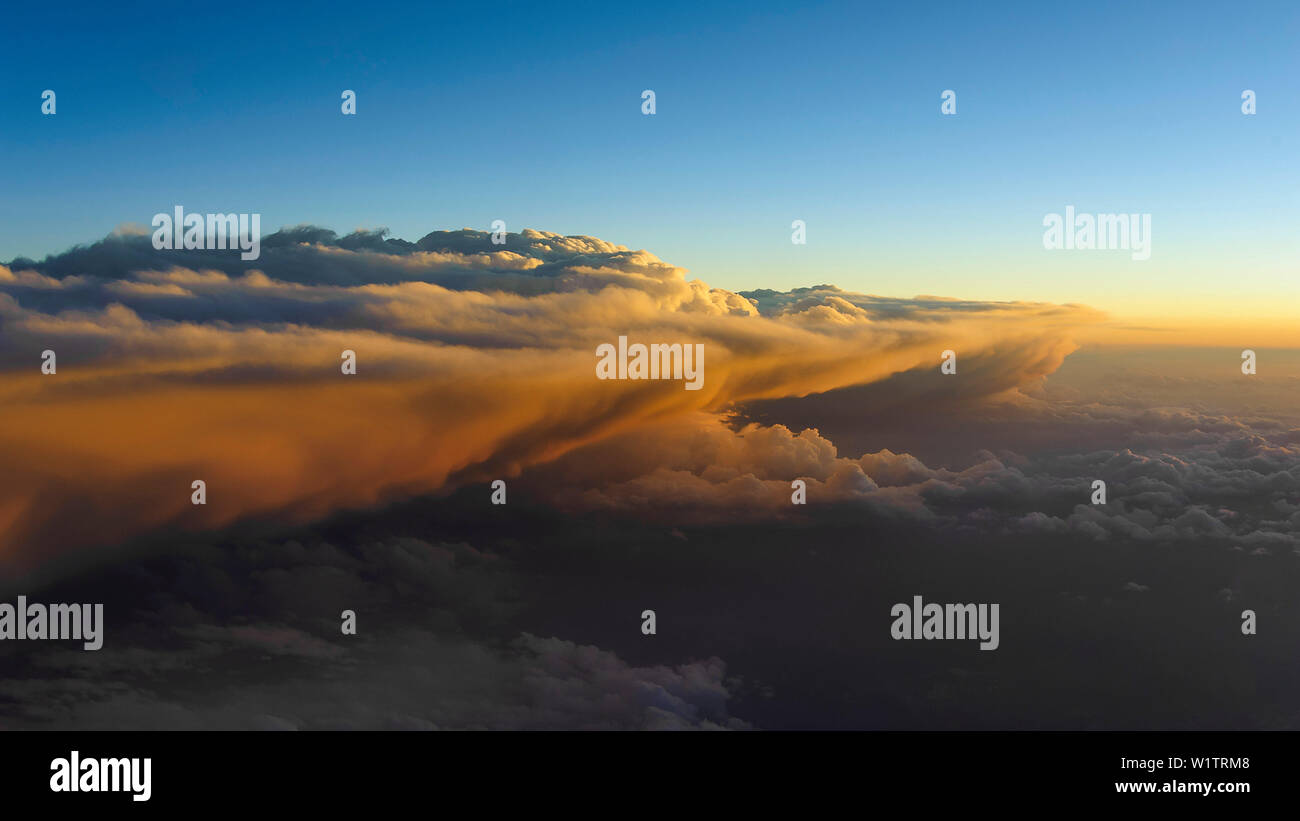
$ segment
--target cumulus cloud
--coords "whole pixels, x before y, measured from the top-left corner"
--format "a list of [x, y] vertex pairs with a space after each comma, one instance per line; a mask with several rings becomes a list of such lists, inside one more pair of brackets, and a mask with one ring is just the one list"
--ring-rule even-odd
[[[1041, 380], [1073, 349], [1071, 330], [1098, 318], [1087, 308], [1019, 303], [974, 303], [940, 299], [886, 300], [821, 288], [805, 292], [740, 294], [710, 287], [650, 254], [595, 239], [531, 231], [509, 235], [503, 247], [476, 231], [433, 232], [414, 244], [371, 231], [343, 236], [305, 225], [267, 236], [256, 263], [218, 252], [154, 251], [147, 237], [124, 231], [43, 261], [17, 260], [0, 269], [0, 444], [12, 468], [0, 477], [0, 551], [15, 564], [64, 546], [110, 543], [163, 527], [206, 528], [261, 514], [309, 519], [342, 507], [363, 507], [491, 476], [510, 476], [591, 443], [668, 421], [723, 414], [738, 406], [889, 384], [888, 394], [864, 395], [865, 401], [905, 412], [953, 390], [970, 399], [993, 395]], [[602, 381], [595, 378], [595, 348], [622, 335], [634, 341], [704, 344], [704, 390], [687, 391], [673, 381]], [[817, 478], [849, 494], [870, 486], [866, 475], [849, 468]], [[960, 351], [962, 378], [938, 379], [939, 354], [947, 348]], [[208, 505], [190, 505], [190, 482], [207, 481]], [[340, 376], [340, 353], [356, 351], [358, 376]], [[57, 376], [39, 373], [43, 350], [57, 352]], [[760, 493], [741, 473], [730, 490], [740, 496]]]
[[[33, 642], [0, 646], [0, 723], [7, 727], [552, 728], [1295, 726], [1292, 686], [1300, 480], [1299, 360], [1266, 351], [1259, 376], [1239, 379], [1236, 350], [1074, 349], [1074, 329], [1096, 317], [1080, 306], [880, 298], [822, 286], [790, 292], [714, 290], [650, 255], [589, 238], [525, 232], [496, 247], [481, 232], [436, 232], [414, 244], [373, 232], [346, 236], [304, 226], [268, 237], [256, 264], [204, 253], [158, 253], [129, 231], [43, 262], [17, 261], [0, 270], [0, 449], [0, 530], [12, 565], [34, 564], [66, 544], [103, 545], [150, 533], [127, 549], [92, 551], [107, 567], [46, 563], [57, 585], [10, 585], [49, 600], [104, 601], [113, 627], [101, 652]], [[1005, 634], [996, 655], [954, 641], [917, 650], [890, 638], [885, 613], [920, 592], [929, 600], [1001, 602]], [[593, 348], [622, 334], [649, 341], [705, 343], [705, 391], [686, 392], [679, 383], [600, 382]], [[1269, 627], [1243, 644], [1238, 613], [1257, 609]], [[485, 481], [509, 478], [510, 505], [490, 507]], [[209, 481], [208, 507], [188, 505], [192, 479]], [[58, 350], [58, 376], [38, 374], [39, 352]], [[341, 349], [358, 351], [359, 375], [338, 374]], [[643, 637], [637, 615], [657, 608], [660, 634]], [[341, 609], [358, 613], [359, 634], [340, 636]], [[958, 375], [939, 374], [939, 353], [958, 351]], [[791, 505], [792, 479], [807, 482], [807, 505]], [[1090, 504], [1094, 479], [1107, 482], [1107, 505]]]
[[[1204, 541], [1263, 548], [1300, 549], [1300, 449], [1286, 424], [1227, 418], [1216, 412], [1141, 410], [1060, 400], [1019, 408], [1023, 428], [1052, 423], [1091, 428], [1095, 439], [1109, 439], [1114, 430], [1127, 430], [1126, 441], [1147, 443], [1145, 447], [1099, 447], [1076, 451], [975, 451], [962, 467], [931, 466], [914, 455], [885, 449], [853, 457], [815, 428], [794, 431], [782, 425], [732, 424], [707, 413], [639, 429], [584, 446], [523, 474], [528, 487], [556, 507], [572, 511], [606, 511], [652, 518], [668, 512], [680, 520], [717, 523], [741, 520], [815, 520], [830, 506], [851, 506], [873, 517], [901, 517], [943, 528], [971, 527], [985, 533], [1056, 535], [1074, 534], [1098, 541], [1119, 540], [1142, 542]], [[987, 404], [944, 423], [979, 427], [1000, 412]], [[791, 504], [791, 479], [807, 483], [807, 506]], [[1106, 482], [1107, 503], [1092, 504], [1093, 482]]]

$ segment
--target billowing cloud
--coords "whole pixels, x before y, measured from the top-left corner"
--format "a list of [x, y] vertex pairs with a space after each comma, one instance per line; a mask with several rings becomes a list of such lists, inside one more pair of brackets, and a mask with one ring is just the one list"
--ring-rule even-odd
[[[338, 236], [303, 226], [267, 237], [257, 262], [242, 262], [236, 253], [154, 251], [147, 237], [122, 233], [39, 263], [18, 259], [0, 271], [0, 442], [10, 467], [0, 478], [0, 551], [20, 564], [65, 546], [110, 543], [162, 527], [205, 528], [260, 514], [312, 518], [338, 508], [362, 507], [487, 477], [511, 476], [585, 445], [665, 422], [725, 413], [740, 405], [884, 384], [898, 388], [875, 400], [904, 411], [956, 390], [967, 399], [994, 395], [1042, 380], [1072, 351], [1071, 330], [1098, 317], [1082, 306], [877, 299], [825, 287], [787, 295], [759, 291], [747, 296], [709, 287], [650, 254], [592, 239], [525, 230], [498, 247], [482, 231], [435, 232], [412, 244], [372, 232]], [[704, 344], [704, 389], [691, 392], [675, 381], [602, 381], [595, 377], [595, 348], [622, 335], [643, 342]], [[960, 377], [940, 376], [937, 364], [946, 348], [959, 352]], [[191, 481], [207, 482], [207, 505], [190, 505]], [[343, 350], [356, 351], [358, 375], [339, 373]], [[57, 375], [39, 372], [44, 350], [57, 354]], [[863, 480], [851, 472], [824, 480], [860, 488]]]
[[[386, 728], [1103, 727], [1290, 727], [1300, 500], [1300, 358], [1261, 350], [1259, 375], [1240, 375], [1238, 350], [1076, 348], [1074, 338], [1097, 317], [1085, 307], [867, 296], [825, 286], [788, 292], [715, 290], [650, 255], [589, 238], [526, 232], [497, 247], [475, 231], [433, 233], [416, 243], [302, 227], [268, 237], [256, 263], [229, 254], [159, 253], [129, 231], [42, 262], [15, 261], [0, 271], [0, 522], [7, 570], [37, 566], [36, 578], [9, 573], [6, 595], [104, 603], [111, 627], [103, 649], [90, 654], [53, 641], [0, 646], [0, 723], [7, 727]], [[956, 641], [919, 648], [892, 640], [887, 613], [919, 592], [928, 600], [1000, 602], [1005, 635], [996, 655]], [[705, 345], [705, 385], [597, 380], [595, 347], [618, 338]], [[42, 561], [68, 545], [103, 547], [139, 536], [129, 548], [86, 551], [94, 563]], [[1268, 628], [1242, 642], [1240, 612], [1252, 607]], [[509, 479], [509, 506], [491, 506], [486, 481]], [[208, 481], [208, 506], [188, 504], [192, 479]], [[357, 351], [358, 375], [339, 373], [341, 350]], [[38, 372], [44, 349], [58, 351], [58, 374]], [[357, 612], [358, 634], [339, 633], [343, 608]], [[639, 614], [656, 609], [659, 634], [643, 635]], [[807, 505], [792, 505], [792, 480], [807, 483]], [[945, 349], [957, 351], [957, 374], [938, 370]], [[1107, 482], [1107, 504], [1090, 503], [1095, 480]]]
[[[1180, 371], [1166, 372], [1166, 385], [1142, 385], [1127, 391], [1077, 391], [1086, 378], [1066, 369], [1047, 380], [1048, 390], [1033, 385], [982, 399], [934, 397], [942, 412], [904, 404], [902, 416], [884, 412], [860, 389], [846, 389], [770, 403], [760, 414], [748, 407], [727, 418], [702, 414], [632, 431], [578, 449], [524, 474], [530, 490], [569, 512], [606, 511], [651, 519], [669, 513], [675, 520], [717, 523], [764, 520], [815, 521], [835, 505], [859, 510], [865, 519], [897, 517], [948, 530], [964, 528], [987, 534], [1079, 535], [1095, 541], [1204, 542], [1266, 550], [1300, 550], [1300, 421], [1290, 403], [1292, 383], [1289, 375], [1240, 391], [1233, 376], [1202, 378], [1198, 402], [1175, 406], [1185, 388]], [[806, 481], [807, 505], [792, 505], [792, 478]], [[1110, 353], [1116, 384], [1132, 352]], [[773, 415], [827, 426], [798, 429], [770, 420]], [[893, 442], [894, 446], [863, 452], [853, 443]], [[1106, 502], [1093, 504], [1096, 481], [1105, 482]], [[919, 446], [926, 458], [902, 450]]]

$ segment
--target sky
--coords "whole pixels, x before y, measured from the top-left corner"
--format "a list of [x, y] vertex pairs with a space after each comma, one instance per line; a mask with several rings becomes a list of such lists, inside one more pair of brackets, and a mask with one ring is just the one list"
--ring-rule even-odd
[[[383, 227], [412, 242], [433, 229], [507, 227], [593, 236], [653, 252], [719, 288], [786, 288], [830, 283], [862, 293], [1087, 303], [1124, 320], [1231, 328], [1272, 328], [1271, 344], [1292, 344], [1286, 320], [1295, 298], [1300, 241], [1291, 220], [1299, 204], [1300, 12], [1283, 2], [1237, 8], [1187, 3], [1002, 4], [995, 10], [963, 4], [661, 4], [652, 9], [597, 4], [470, 6], [321, 5], [285, 10], [235, 3], [173, 17], [146, 5], [17, 8], [6, 35], [0, 156], [0, 259], [41, 258], [180, 205], [192, 211], [261, 212], [264, 232], [304, 222], [347, 230]], [[1121, 251], [1067, 252], [1042, 248], [1042, 218], [1071, 204], [1080, 212], [1152, 214], [1152, 259], [1137, 262]], [[358, 115], [340, 115], [341, 90], [357, 91]], [[57, 91], [57, 115], [42, 116], [40, 92]], [[939, 113], [944, 89], [957, 92], [957, 115]], [[1240, 113], [1243, 89], [1257, 92], [1257, 114]], [[794, 219], [807, 223], [807, 245], [789, 242]], [[656, 115], [641, 114], [642, 90], [656, 91]]]
[[[1300, 708], [1300, 326], [1296, 326], [1297, 12], [1284, 4], [899, 5], [465, 4], [62, 8], [15, 9], [0, 40], [0, 597], [105, 604], [104, 647], [87, 652], [61, 641], [0, 641], [0, 728], [373, 728], [1296, 729]], [[1001, 644], [989, 653], [967, 640], [904, 642], [890, 632], [892, 606], [915, 597], [1001, 606]], [[1043, 218], [1066, 210], [1151, 215], [1151, 253], [1045, 250]], [[154, 247], [148, 223], [179, 205], [189, 213], [261, 214], [260, 251]], [[606, 378], [601, 350], [619, 340], [696, 349], [699, 380]], [[41, 90], [57, 91], [57, 114], [40, 114]], [[343, 89], [357, 92], [357, 116], [339, 112]], [[1256, 91], [1257, 114], [1241, 113], [1242, 90]], [[792, 220], [806, 221], [807, 244], [791, 243]], [[957, 92], [957, 114], [940, 112], [943, 90]], [[656, 114], [642, 115], [642, 90], [656, 91]]]

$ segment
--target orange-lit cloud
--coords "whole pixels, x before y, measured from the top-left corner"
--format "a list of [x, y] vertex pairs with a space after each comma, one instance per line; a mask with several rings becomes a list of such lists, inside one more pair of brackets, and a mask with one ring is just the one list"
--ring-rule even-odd
[[[1072, 334], [1101, 317], [1083, 306], [963, 302], [930, 297], [894, 300], [844, 293], [830, 287], [746, 296], [709, 287], [653, 256], [588, 238], [525, 231], [499, 250], [482, 234], [463, 230], [399, 248], [372, 238], [294, 242], [267, 239], [257, 270], [220, 270], [184, 253], [152, 252], [145, 237], [117, 236], [35, 270], [0, 269], [0, 500], [0, 552], [23, 565], [68, 547], [108, 544], [161, 528], [209, 528], [258, 514], [304, 519], [518, 471], [611, 436], [675, 425], [691, 430], [739, 403], [805, 395], [878, 382], [905, 371], [920, 374], [893, 398], [902, 413], [944, 391], [984, 397], [1042, 380], [1074, 349]], [[704, 344], [704, 389], [689, 392], [677, 381], [603, 381], [595, 378], [596, 347], [622, 335], [633, 341]], [[823, 444], [797, 436], [762, 456], [795, 471]], [[958, 352], [958, 376], [939, 374], [941, 351]], [[340, 353], [356, 351], [358, 375], [341, 375]], [[189, 503], [193, 479], [207, 482], [207, 505]], [[818, 482], [860, 483], [841, 468], [818, 476]], [[56, 351], [58, 374], [40, 373], [41, 351]], [[767, 492], [741, 484], [736, 494]]]

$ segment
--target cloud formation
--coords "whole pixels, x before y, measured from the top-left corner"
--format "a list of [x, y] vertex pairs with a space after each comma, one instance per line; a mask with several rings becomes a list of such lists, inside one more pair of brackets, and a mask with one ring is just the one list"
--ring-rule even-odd
[[[887, 398], [894, 407], [921, 405], [955, 389], [968, 398], [992, 395], [1041, 380], [1072, 350], [1071, 331], [1098, 318], [1083, 306], [878, 299], [822, 287], [795, 292], [738, 294], [710, 287], [651, 255], [591, 238], [524, 230], [497, 247], [483, 231], [433, 232], [415, 244], [365, 232], [339, 237], [324, 229], [302, 227], [267, 236], [255, 264], [221, 252], [154, 251], [148, 238], [123, 232], [40, 262], [19, 259], [0, 269], [0, 443], [13, 468], [0, 477], [0, 553], [18, 565], [62, 547], [110, 543], [164, 527], [214, 528], [248, 516], [317, 517], [338, 508], [365, 507], [486, 477], [511, 476], [592, 442], [672, 420], [725, 413], [739, 404], [807, 395], [906, 378], [906, 388]], [[704, 390], [686, 391], [672, 383], [596, 380], [594, 348], [621, 335], [636, 341], [703, 343], [706, 351]], [[938, 379], [940, 353], [959, 351], [962, 378]], [[208, 505], [190, 505], [190, 482], [207, 481]], [[56, 351], [59, 373], [44, 376], [39, 369], [43, 350]], [[340, 353], [356, 351], [358, 375], [340, 375]]]
[[[728, 714], [734, 686], [721, 659], [712, 657], [672, 664], [634, 664], [593, 645], [513, 630], [517, 587], [525, 581], [507, 558], [466, 545], [398, 536], [337, 546], [307, 532], [305, 541], [244, 542], [237, 546], [185, 545], [168, 553], [104, 570], [94, 581], [112, 616], [113, 640], [92, 654], [53, 644], [0, 644], [0, 728], [176, 729], [745, 729], [750, 725]], [[339, 615], [345, 607], [357, 613], [356, 635], [341, 635]], [[50, 595], [74, 596], [66, 587]]]
[[[563, 728], [1293, 726], [1294, 588], [1300, 520], [1300, 356], [1261, 350], [1259, 375], [1241, 376], [1235, 350], [1075, 348], [1098, 315], [1084, 307], [869, 296], [823, 286], [787, 292], [715, 290], [650, 255], [589, 238], [525, 232], [496, 247], [480, 231], [436, 232], [416, 243], [302, 227], [267, 237], [257, 263], [202, 252], [154, 252], [145, 237], [123, 233], [57, 257], [0, 267], [0, 453], [0, 536], [6, 570], [51, 569], [38, 586], [11, 573], [12, 591], [106, 603], [112, 639], [96, 654], [50, 645], [0, 647], [0, 720], [6, 727]], [[999, 601], [1004, 609], [1004, 644], [995, 655], [957, 645], [905, 647], [889, 638], [889, 609], [919, 592], [936, 601]], [[597, 380], [595, 348], [617, 339], [705, 344], [704, 391], [684, 391], [680, 383]], [[86, 551], [96, 566], [46, 560], [70, 546], [106, 547], [141, 536], [121, 548]], [[1242, 644], [1238, 614], [1250, 606], [1269, 627]], [[490, 507], [486, 482], [508, 478], [510, 506]], [[643, 637], [636, 615], [656, 608], [661, 633]], [[188, 504], [192, 479], [208, 480], [208, 506]], [[357, 611], [361, 632], [340, 636], [341, 609]], [[357, 351], [358, 375], [339, 373], [341, 350]], [[58, 351], [58, 374], [38, 372], [44, 349]], [[957, 351], [957, 375], [939, 373], [941, 351]], [[807, 505], [791, 504], [792, 479], [807, 481]], [[1090, 504], [1094, 479], [1107, 482], [1107, 505]]]

